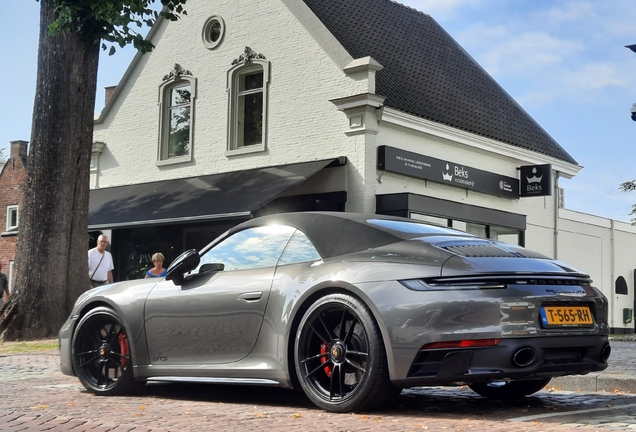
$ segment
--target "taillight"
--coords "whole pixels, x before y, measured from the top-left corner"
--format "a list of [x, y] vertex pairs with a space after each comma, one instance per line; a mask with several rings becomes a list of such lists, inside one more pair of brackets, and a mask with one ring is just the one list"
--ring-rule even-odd
[[501, 339], [485, 339], [481, 340], [464, 340], [441, 342], [435, 342], [424, 345], [421, 349], [446, 349], [463, 348], [478, 347], [495, 346], [500, 343]]

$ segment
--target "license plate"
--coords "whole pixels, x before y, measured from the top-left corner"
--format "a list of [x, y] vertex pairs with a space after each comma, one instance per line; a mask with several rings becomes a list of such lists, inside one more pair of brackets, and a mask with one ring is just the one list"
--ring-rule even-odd
[[544, 326], [573, 326], [592, 325], [594, 322], [591, 312], [588, 306], [545, 306], [541, 308], [541, 317]]

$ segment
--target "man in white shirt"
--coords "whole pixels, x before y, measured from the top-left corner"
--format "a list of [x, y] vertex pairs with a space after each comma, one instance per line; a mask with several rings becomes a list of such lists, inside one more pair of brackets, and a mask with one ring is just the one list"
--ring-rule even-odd
[[113, 278], [112, 271], [114, 268], [111, 254], [106, 249], [108, 242], [108, 238], [104, 235], [100, 235], [96, 247], [88, 251], [88, 262], [90, 282], [92, 288], [103, 285], [107, 283], [113, 283]]

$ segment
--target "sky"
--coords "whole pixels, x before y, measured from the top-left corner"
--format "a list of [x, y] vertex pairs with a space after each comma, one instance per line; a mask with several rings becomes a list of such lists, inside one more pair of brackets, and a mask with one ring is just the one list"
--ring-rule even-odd
[[[636, 201], [636, 193], [627, 194], [619, 191], [619, 183], [636, 179], [635, 150], [636, 123], [630, 119], [631, 104], [636, 103], [636, 54], [624, 46], [636, 43], [636, 2], [629, 0], [596, 1], [538, 0], [402, 0], [401, 3], [431, 15], [583, 168], [573, 179], [559, 179], [560, 184], [565, 190], [565, 205], [567, 209], [627, 222], [631, 219], [630, 212]], [[0, 0], [0, 15], [6, 18], [0, 29], [0, 64], [5, 72], [5, 103], [0, 104], [0, 146], [8, 157], [10, 140], [29, 140], [35, 87], [40, 3], [33, 0]], [[135, 53], [132, 48], [125, 48], [112, 56], [102, 53], [99, 68], [96, 113], [104, 106], [104, 87], [118, 84]]]

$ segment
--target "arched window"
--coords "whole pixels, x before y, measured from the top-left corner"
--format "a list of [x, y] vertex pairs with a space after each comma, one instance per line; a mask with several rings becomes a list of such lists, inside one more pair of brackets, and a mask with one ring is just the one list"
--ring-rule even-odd
[[615, 293], [618, 294], [622, 294], [627, 295], [628, 293], [628, 288], [627, 283], [624, 277], [620, 276], [616, 279], [615, 284]]
[[196, 79], [192, 76], [191, 72], [184, 69], [176, 63], [173, 71], [164, 77], [164, 82], [159, 89], [160, 122], [159, 127], [159, 144], [157, 165], [192, 161], [194, 104], [196, 96]]
[[258, 54], [246, 47], [244, 53], [237, 59], [232, 62], [233, 66], [228, 72], [227, 84], [228, 88], [228, 154], [239, 154], [266, 150], [267, 124], [267, 109], [269, 78], [269, 63], [262, 54]]

